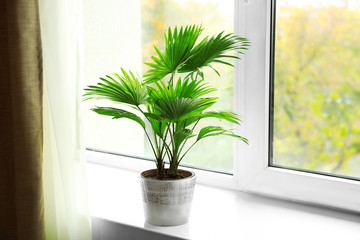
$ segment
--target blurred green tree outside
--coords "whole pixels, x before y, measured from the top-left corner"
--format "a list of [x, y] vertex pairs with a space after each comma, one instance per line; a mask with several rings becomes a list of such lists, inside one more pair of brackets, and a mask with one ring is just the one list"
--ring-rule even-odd
[[276, 20], [275, 61], [274, 131], [273, 164], [278, 165], [337, 174], [360, 178], [360, 60], [360, 6], [350, 6], [346, 0], [343, 4], [326, 4], [324, 0], [324, 5], [307, 5], [299, 6], [284, 4], [278, 7]]

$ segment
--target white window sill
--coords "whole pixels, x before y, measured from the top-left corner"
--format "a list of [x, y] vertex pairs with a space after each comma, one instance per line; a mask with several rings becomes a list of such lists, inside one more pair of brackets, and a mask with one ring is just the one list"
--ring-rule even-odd
[[92, 216], [135, 227], [168, 235], [192, 240], [215, 239], [270, 239], [282, 240], [325, 239], [329, 240], [334, 239], [358, 240], [360, 236], [360, 215], [280, 200], [265, 197], [237, 191], [226, 190], [199, 184], [196, 185], [190, 221], [185, 225], [173, 227], [158, 227], [146, 224], [144, 220], [139, 176], [139, 172], [131, 171], [88, 163], [89, 196], [90, 208]]

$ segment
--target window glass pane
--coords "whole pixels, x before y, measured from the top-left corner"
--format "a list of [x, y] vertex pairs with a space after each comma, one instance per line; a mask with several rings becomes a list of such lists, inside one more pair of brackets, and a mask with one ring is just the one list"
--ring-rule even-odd
[[360, 177], [360, 31], [360, 2], [356, 0], [322, 0], [296, 1], [276, 0], [276, 25], [275, 42], [273, 130], [273, 154], [272, 165], [315, 171], [351, 177]]
[[[114, 72], [120, 72], [120, 66], [128, 70], [137, 71], [140, 75], [148, 69], [141, 63], [151, 61], [150, 56], [156, 53], [153, 47], [154, 43], [162, 50], [165, 29], [170, 26], [193, 24], [203, 24], [205, 28], [203, 36], [210, 35], [224, 31], [233, 33], [234, 10], [233, 1], [209, 0], [194, 0], [190, 1], [170, 0], [129, 0], [123, 1], [112, 0], [102, 1], [89, 0], [83, 1], [84, 9], [84, 51], [85, 77], [87, 85], [97, 83], [99, 77]], [[87, 147], [127, 155], [152, 158], [152, 153], [142, 130], [137, 124], [125, 119], [115, 120], [87, 111]], [[232, 172], [233, 144], [233, 139], [229, 137], [215, 137], [200, 141], [181, 163], [217, 171]], [[221, 79], [211, 70], [205, 70], [206, 81], [220, 90], [215, 93], [219, 97], [218, 104], [212, 108], [219, 110], [233, 110], [233, 69], [219, 65], [217, 68], [221, 75]], [[89, 101], [88, 108], [95, 104], [99, 106], [110, 106], [107, 102]], [[222, 123], [224, 127], [232, 128], [232, 126]], [[212, 124], [220, 125], [216, 121]]]

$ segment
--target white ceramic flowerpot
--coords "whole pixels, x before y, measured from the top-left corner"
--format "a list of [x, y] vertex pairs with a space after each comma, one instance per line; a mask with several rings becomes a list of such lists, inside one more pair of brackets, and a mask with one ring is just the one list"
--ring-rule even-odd
[[196, 179], [195, 175], [193, 172], [182, 170], [178, 170], [184, 173], [187, 173], [189, 177], [172, 180], [160, 180], [146, 177], [157, 171], [154, 169], [148, 170], [141, 173], [141, 180], [145, 217], [146, 222], [158, 226], [172, 226], [184, 224], [188, 222]]

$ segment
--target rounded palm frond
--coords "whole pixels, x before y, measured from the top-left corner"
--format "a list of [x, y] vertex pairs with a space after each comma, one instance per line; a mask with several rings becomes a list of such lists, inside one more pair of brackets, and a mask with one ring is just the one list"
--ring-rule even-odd
[[84, 100], [93, 99], [104, 99], [112, 101], [118, 103], [123, 103], [138, 107], [140, 105], [145, 104], [148, 96], [147, 93], [146, 88], [143, 86], [138, 77], [136, 77], [130, 70], [128, 74], [124, 69], [121, 68], [122, 75], [114, 73], [114, 77], [106, 75], [106, 79], [104, 78], [100, 78], [101, 82], [96, 85], [91, 85], [85, 88]]
[[228, 130], [218, 126], [208, 126], [203, 128], [199, 131], [199, 132], [197, 136], [196, 142], [207, 137], [224, 135], [226, 136], [230, 136], [238, 139], [242, 141], [247, 144], [248, 144], [248, 139], [245, 138], [232, 132], [231, 130]]
[[203, 81], [199, 80], [191, 80], [187, 77], [183, 82], [180, 77], [176, 83], [175, 87], [170, 83], [165, 84], [163, 81], [155, 82], [156, 89], [155, 87], [148, 86], [149, 101], [156, 101], [165, 97], [169, 97], [176, 98], [174, 97], [183, 98], [198, 98], [217, 90], [211, 87]]
[[142, 118], [135, 114], [125, 110], [121, 109], [114, 108], [110, 107], [98, 107], [91, 109], [91, 110], [101, 115], [111, 116], [114, 119], [126, 118], [134, 121], [141, 125], [144, 130], [145, 128], [145, 123], [142, 119]]
[[154, 107], [161, 117], [171, 122], [178, 122], [184, 119], [195, 116], [205, 110], [211, 106], [216, 102], [216, 98], [194, 98], [196, 99], [189, 98], [169, 97], [167, 98], [163, 98], [158, 100], [154, 102]]
[[230, 58], [241, 59], [237, 56], [226, 54], [230, 51], [235, 51], [241, 54], [243, 50], [247, 50], [251, 43], [245, 38], [240, 37], [233, 34], [228, 34], [224, 35], [224, 31], [210, 38], [208, 36], [195, 45], [196, 41], [203, 30], [202, 26], [191, 25], [184, 28], [182, 26], [179, 31], [176, 26], [172, 34], [171, 28], [168, 29], [167, 34], [165, 34], [165, 49], [162, 53], [155, 45], [154, 47], [157, 53], [157, 57], [152, 56], [153, 63], [144, 63], [151, 67], [144, 76], [146, 83], [155, 82], [163, 78], [169, 74], [182, 73], [188, 73], [192, 76], [196, 72], [202, 79], [204, 78], [202, 68], [207, 66], [211, 68], [219, 75], [218, 71], [210, 63], [219, 63], [233, 66], [231, 63], [224, 61], [224, 58]]
[[146, 115], [157, 120], [163, 121], [178, 122], [183, 119], [198, 115], [215, 103], [217, 98], [202, 98], [200, 97], [215, 90], [202, 81], [198, 80], [192, 81], [186, 78], [183, 82], [180, 77], [175, 86], [175, 87], [170, 83], [165, 84], [163, 81], [155, 82], [155, 87], [147, 86], [149, 96], [148, 101], [153, 107], [155, 117], [150, 114]]
[[240, 125], [241, 121], [239, 117], [236, 113], [229, 111], [208, 111], [197, 114], [196, 116], [195, 116], [184, 119], [182, 125], [184, 127], [186, 127], [202, 119], [207, 118], [214, 118], [220, 120], [224, 120], [231, 123], [235, 124]]
[[169, 26], [167, 33], [164, 34], [165, 38], [165, 49], [162, 53], [155, 45], [154, 47], [158, 55], [157, 57], [153, 56], [151, 57], [154, 63], [144, 63], [147, 65], [151, 67], [151, 69], [144, 76], [146, 83], [154, 82], [164, 78], [166, 76], [171, 73], [175, 73], [187, 60], [190, 56], [192, 50], [199, 36], [203, 30], [203, 26], [190, 25], [192, 26], [181, 27], [179, 30], [176, 26], [173, 31]]
[[230, 51], [235, 51], [243, 55], [243, 50], [247, 50], [250, 43], [246, 38], [242, 38], [237, 36], [233, 34], [228, 34], [224, 35], [224, 31], [210, 38], [206, 37], [202, 42], [195, 46], [191, 53], [189, 58], [186, 63], [177, 71], [181, 73], [194, 72], [198, 72], [201, 77], [202, 73], [201, 68], [208, 66], [214, 70], [218, 75], [220, 75], [216, 69], [211, 66], [211, 63], [219, 63], [228, 65], [234, 67], [231, 63], [221, 60], [226, 58], [230, 58], [241, 59], [237, 56], [225, 54]]

